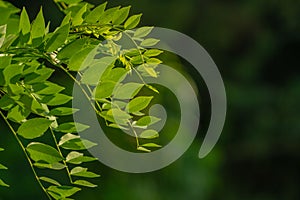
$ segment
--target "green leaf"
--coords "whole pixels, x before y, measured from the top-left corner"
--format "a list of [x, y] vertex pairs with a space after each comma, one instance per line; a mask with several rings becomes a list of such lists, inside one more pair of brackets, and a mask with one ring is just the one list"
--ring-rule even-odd
[[152, 57], [160, 55], [162, 52], [163, 54], [163, 51], [156, 49], [149, 49], [148, 51], [147, 49], [143, 55], [148, 57]]
[[152, 31], [154, 27], [140, 27], [142, 28], [138, 28], [134, 33], [134, 36], [133, 37], [137, 38], [141, 38], [145, 37]]
[[48, 82], [39, 83], [35, 84], [32, 85], [32, 90], [33, 88], [34, 93], [42, 95], [50, 95], [58, 93], [65, 89], [65, 88], [54, 83], [50, 82], [46, 81]]
[[5, 166], [1, 164], [0, 165], [0, 170], [6, 170], [9, 169]]
[[147, 65], [144, 64], [144, 65], [139, 66], [142, 68], [139, 68], [143, 70], [141, 71], [145, 71], [149, 76], [157, 78], [158, 76], [156, 72], [151, 66]]
[[139, 15], [134, 15], [127, 19], [127, 20], [124, 25], [124, 28], [127, 29], [132, 29], [134, 28], [139, 24], [142, 14], [137, 14]]
[[72, 25], [75, 26], [81, 25], [83, 21], [83, 16], [87, 9], [87, 4], [85, 4], [76, 14], [72, 20]]
[[146, 148], [141, 146], [140, 146], [136, 148], [138, 149], [137, 150], [143, 151], [146, 152], [150, 152], [152, 151]]
[[71, 17], [71, 12], [70, 12], [64, 17], [63, 21], [62, 21], [60, 26], [62, 27], [63, 26], [70, 23]]
[[67, 59], [71, 58], [71, 57], [82, 49], [88, 41], [88, 38], [81, 38], [73, 41], [65, 46], [58, 52], [57, 57], [57, 58], [61, 60], [62, 59]]
[[153, 143], [147, 143], [140, 146], [153, 148], [159, 148], [163, 146]]
[[18, 105], [17, 105], [11, 109], [8, 113], [7, 118], [15, 122], [20, 123], [28, 117], [30, 113], [30, 111]]
[[20, 16], [19, 28], [19, 32], [20, 30], [24, 36], [25, 35], [29, 33], [30, 32], [31, 24], [30, 26], [30, 21], [27, 13], [25, 8], [24, 6]]
[[49, 120], [44, 118], [36, 118], [28, 120], [22, 124], [21, 125], [18, 129], [17, 132], [19, 135], [27, 139], [33, 139], [41, 136], [46, 132], [50, 125], [51, 125], [52, 121]]
[[116, 123], [120, 125], [127, 125], [127, 121], [131, 118], [133, 117], [124, 111], [117, 108], [113, 108], [108, 111], [104, 111], [100, 113], [101, 116], [107, 120], [111, 122]]
[[128, 83], [121, 86], [116, 90], [114, 94], [114, 98], [119, 99], [130, 99], [136, 95], [141, 89], [144, 85], [145, 84], [136, 83], [132, 82], [134, 83]]
[[143, 40], [140, 45], [144, 47], [148, 47], [156, 45], [160, 40], [152, 38], [148, 38], [148, 39]]
[[157, 66], [157, 65], [162, 63], [162, 61], [156, 58], [151, 58], [147, 60], [147, 64], [149, 64], [151, 66]]
[[61, 186], [61, 184], [55, 180], [51, 178], [47, 177], [39, 177], [39, 179], [43, 181], [57, 186]]
[[5, 183], [1, 178], [0, 180], [0, 186], [9, 187], [9, 185]]
[[85, 139], [81, 139], [79, 136], [68, 133], [62, 137], [59, 142], [59, 146], [60, 146], [65, 149], [78, 150], [83, 150], [88, 149], [96, 145], [98, 145], [97, 144]]
[[151, 130], [146, 130], [141, 133], [139, 137], [141, 138], [148, 139], [153, 139], [159, 137], [159, 135], [157, 131], [155, 130], [149, 129]]
[[10, 65], [6, 67], [3, 71], [3, 75], [5, 80], [5, 85], [8, 85], [10, 83], [14, 84], [18, 81], [22, 74], [23, 68], [24, 66], [17, 65], [13, 64], [14, 65]]
[[10, 94], [12, 96], [17, 96], [21, 95], [24, 91], [24, 89], [21, 85], [17, 84], [8, 84], [7, 91], [8, 89], [8, 94]]
[[90, 178], [94, 178], [99, 177], [101, 176], [97, 174], [92, 172], [86, 171], [89, 169], [80, 167], [76, 167], [72, 169], [70, 173], [72, 176], [76, 176]]
[[127, 18], [128, 17], [131, 6], [126, 6], [128, 7], [121, 8], [120, 10], [116, 11], [112, 19], [112, 22], [114, 25], [118, 25], [124, 22]]
[[156, 123], [162, 119], [159, 119], [159, 118], [152, 116], [145, 116], [141, 118], [136, 122], [136, 125], [141, 126], [149, 126], [155, 123]]
[[32, 84], [37, 83], [44, 82], [51, 76], [54, 71], [55, 70], [48, 68], [44, 67], [42, 68], [37, 70], [33, 73], [30, 74], [26, 76], [25, 75], [24, 82], [27, 84]]
[[49, 115], [60, 116], [72, 115], [74, 113], [80, 110], [78, 109], [66, 107], [57, 107], [59, 108], [52, 109], [49, 113]]
[[5, 40], [6, 32], [7, 25], [3, 25], [1, 26], [0, 27], [0, 48], [1, 48]]
[[88, 47], [86, 48], [85, 48], [73, 55], [70, 60], [69, 63], [68, 67], [70, 71], [78, 71], [79, 69], [84, 70], [80, 68], [83, 66], [81, 66], [88, 55], [94, 48], [95, 47]]
[[66, 160], [68, 163], [75, 164], [80, 164], [84, 162], [89, 162], [94, 161], [99, 159], [92, 157], [86, 156], [85, 157], [83, 153], [75, 152], [77, 151], [73, 151], [71, 152], [67, 155]]
[[106, 98], [111, 96], [117, 83], [112, 81], [105, 81], [101, 82], [95, 89], [94, 94], [95, 99], [99, 99]]
[[10, 65], [12, 57], [10, 56], [0, 56], [0, 69], [3, 69]]
[[140, 111], [146, 108], [149, 104], [153, 98], [153, 96], [141, 96], [137, 97], [130, 101], [126, 107], [126, 110], [130, 112], [131, 113]]
[[60, 132], [67, 133], [76, 133], [81, 132], [89, 128], [89, 126], [79, 123], [75, 122], [77, 123], [71, 122], [67, 122], [69, 123], [64, 123], [59, 125], [55, 130]]
[[70, 25], [68, 24], [67, 24], [63, 26], [58, 28], [51, 37], [48, 41], [45, 48], [47, 52], [51, 52], [56, 50], [64, 44], [69, 34]]
[[4, 151], [4, 149], [2, 148], [0, 148], [0, 151]]
[[92, 24], [97, 22], [100, 18], [102, 14], [103, 14], [107, 4], [107, 2], [104, 3], [98, 6], [94, 9], [86, 16], [85, 20], [87, 23], [91, 23]]
[[85, 180], [77, 180], [73, 183], [76, 185], [84, 186], [94, 188], [98, 186], [96, 185], [91, 183]]
[[68, 102], [73, 98], [64, 94], [53, 94], [55, 95], [44, 96], [41, 100], [41, 102], [46, 104], [50, 106], [53, 106], [60, 105], [64, 104]]
[[90, 85], [97, 85], [99, 82], [102, 75], [107, 68], [114, 62], [116, 58], [112, 56], [107, 56], [99, 59], [93, 64], [87, 68], [87, 69], [83, 74], [81, 80], [82, 83]]
[[56, 149], [48, 145], [42, 143], [36, 142], [31, 142], [26, 148], [26, 149], [30, 156], [32, 160], [36, 161], [37, 162], [42, 161], [47, 163], [50, 164], [56, 163], [63, 160], [64, 159]]
[[12, 99], [6, 94], [7, 95], [2, 96], [0, 99], [0, 108], [4, 110], [8, 110], [12, 108], [15, 104], [15, 101]]
[[82, 189], [79, 189], [81, 188], [70, 186], [50, 186], [47, 190], [52, 197], [52, 195], [53, 193], [57, 195], [57, 194], [61, 197], [63, 197], [59, 199], [65, 199], [63, 198], [69, 197], [73, 195]]
[[37, 16], [35, 20], [33, 21], [31, 31], [31, 35], [33, 46], [39, 46], [42, 41], [42, 39], [45, 33], [45, 23], [43, 15], [43, 12], [41, 8], [40, 11]]
[[58, 162], [50, 164], [46, 163], [39, 162], [35, 162], [33, 165], [38, 168], [45, 169], [57, 170], [61, 170], [65, 168], [66, 166], [63, 164]]
[[98, 20], [98, 23], [101, 24], [106, 24], [110, 23], [113, 19], [114, 14], [119, 10], [120, 6], [116, 7], [114, 7], [106, 10], [100, 17]]

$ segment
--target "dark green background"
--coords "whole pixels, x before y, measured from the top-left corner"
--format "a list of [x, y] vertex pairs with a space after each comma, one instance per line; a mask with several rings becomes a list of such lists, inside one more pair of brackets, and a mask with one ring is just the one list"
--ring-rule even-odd
[[[251, 200], [300, 199], [300, 113], [300, 68], [298, 62], [300, 55], [300, 1], [296, 0], [277, 1], [271, 0], [209, 0], [129, 0], [112, 0], [108, 4], [110, 8], [115, 5], [132, 5], [132, 14], [143, 12], [142, 25], [151, 25], [173, 29], [183, 32], [198, 41], [209, 53], [214, 60], [222, 74], [228, 95], [228, 110], [226, 124], [220, 139], [213, 151], [204, 160], [196, 158], [207, 126], [207, 119], [202, 121], [199, 137], [180, 159], [168, 167], [156, 172], [144, 174], [129, 174], [116, 171], [99, 163], [88, 165], [103, 176], [95, 181], [100, 186], [96, 189], [87, 189], [75, 196], [76, 199], [96, 199], [113, 200], [117, 199], [146, 200], [174, 200], [189, 199], [194, 200], [227, 199], [231, 200], [240, 199]], [[0, 146], [6, 149], [5, 153], [1, 151], [1, 162], [9, 167], [9, 171], [1, 172], [1, 177], [12, 186], [8, 189], [0, 187], [0, 200], [21, 199], [46, 199], [36, 182], [23, 154], [12, 136], [4, 127], [4, 123], [1, 120], [1, 135]], [[26, 6], [32, 20], [42, 4], [47, 21], [52, 20], [52, 30], [58, 24], [62, 16], [51, 1], [44, 1], [32, 0], [22, 1], [10, 0], [18, 7]], [[207, 94], [203, 94], [201, 108], [204, 113], [203, 117], [209, 118]], [[200, 85], [204, 84], [194, 75], [194, 80]], [[97, 5], [103, 1], [94, 1]]]

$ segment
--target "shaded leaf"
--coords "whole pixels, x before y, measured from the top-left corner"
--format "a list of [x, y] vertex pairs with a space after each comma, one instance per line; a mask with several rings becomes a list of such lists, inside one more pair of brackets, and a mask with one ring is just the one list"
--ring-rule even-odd
[[39, 179], [46, 182], [57, 186], [61, 186], [61, 184], [55, 180], [51, 178], [47, 177], [39, 177]]
[[85, 180], [77, 180], [73, 183], [76, 185], [84, 186], [94, 188], [98, 186], [96, 185], [91, 183]]
[[89, 126], [79, 123], [75, 122], [77, 123], [71, 122], [67, 122], [69, 123], [64, 123], [59, 125], [55, 130], [60, 132], [67, 133], [76, 133], [81, 132], [89, 128]]
[[130, 99], [136, 95], [141, 89], [144, 85], [144, 84], [137, 83], [131, 82], [133, 83], [127, 83], [119, 87], [118, 88], [115, 92], [114, 94], [114, 98], [119, 99]]
[[52, 109], [49, 113], [49, 115], [60, 116], [71, 115], [76, 112], [80, 110], [78, 109], [66, 107], [60, 107]]
[[63, 158], [56, 149], [48, 145], [42, 143], [36, 142], [31, 142], [26, 148], [26, 149], [30, 156], [32, 160], [36, 161], [37, 162], [41, 161], [45, 162], [49, 164], [53, 164], [63, 160]]

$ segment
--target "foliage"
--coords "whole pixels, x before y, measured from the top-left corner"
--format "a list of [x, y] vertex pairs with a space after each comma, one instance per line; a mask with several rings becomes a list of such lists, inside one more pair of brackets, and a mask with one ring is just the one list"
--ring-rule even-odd
[[[140, 144], [139, 138], [150, 140], [159, 136], [157, 131], [147, 128], [161, 119], [154, 116], [147, 116], [145, 112], [151, 103], [153, 96], [142, 96], [138, 93], [144, 88], [148, 88], [154, 93], [158, 93], [157, 89], [145, 83], [144, 77], [158, 77], [157, 66], [161, 61], [155, 57], [163, 52], [156, 49], [147, 49], [160, 41], [153, 38], [145, 38], [151, 31], [153, 27], [144, 27], [133, 30], [139, 23], [142, 14], [129, 16], [130, 6], [122, 8], [118, 7], [106, 9], [107, 2], [94, 8], [91, 4], [76, 0], [56, 0], [55, 2], [66, 16], [54, 32], [49, 32], [50, 22], [46, 26], [42, 9], [31, 23], [25, 8], [21, 11], [5, 1], [0, 1], [0, 7], [5, 13], [0, 22], [0, 114], [10, 129], [25, 155], [40, 186], [49, 199], [67, 199], [85, 187], [94, 187], [98, 186], [85, 179], [96, 178], [100, 176], [88, 170], [83, 164], [97, 159], [86, 155], [86, 150], [93, 147], [96, 143], [80, 137], [77, 132], [83, 132], [90, 127], [70, 120], [70, 116], [79, 110], [70, 106], [71, 96], [63, 92], [65, 88], [50, 79], [54, 74], [61, 71], [78, 85], [98, 115], [103, 118], [107, 126], [132, 132], [136, 139], [136, 147], [138, 151], [150, 152], [152, 148], [157, 148], [161, 146], [152, 142]], [[44, 176], [39, 176], [37, 169], [65, 170], [69, 178], [69, 183], [62, 183], [58, 180]], [[97, 59], [97, 63], [90, 63], [85, 65], [86, 59], [99, 45], [102, 58]], [[122, 48], [116, 43], [124, 36], [129, 38], [135, 48], [126, 49]], [[139, 76], [139, 82], [122, 83], [126, 76], [131, 76], [133, 73]], [[44, 142], [42, 138], [52, 136], [52, 143]], [[80, 81], [74, 77], [75, 72], [81, 76]], [[8, 186], [5, 182], [0, 179], [0, 186]], [[0, 170], [7, 169], [4, 165], [0, 164]]]

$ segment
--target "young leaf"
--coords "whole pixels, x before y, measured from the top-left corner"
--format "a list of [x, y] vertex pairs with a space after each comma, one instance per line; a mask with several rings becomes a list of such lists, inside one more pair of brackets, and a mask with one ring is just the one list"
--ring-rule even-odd
[[67, 155], [66, 160], [68, 163], [75, 164], [80, 164], [84, 162], [89, 162], [97, 160], [97, 158], [86, 156], [85, 157], [83, 153], [75, 152], [77, 151], [73, 151], [71, 152]]
[[31, 119], [25, 122], [18, 128], [17, 133], [21, 136], [27, 139], [33, 139], [41, 136], [46, 132], [50, 125], [51, 125], [52, 121], [49, 120], [44, 118], [33, 118], [35, 119]]
[[0, 180], [0, 186], [9, 187], [9, 185], [5, 183], [1, 178]]
[[140, 146], [136, 148], [138, 149], [137, 150], [143, 151], [146, 152], [150, 152], [152, 151], [146, 148], [141, 146]]
[[50, 164], [56, 163], [63, 160], [64, 159], [57, 150], [50, 146], [42, 143], [36, 142], [31, 142], [26, 148], [26, 149], [29, 154], [31, 159], [37, 162], [42, 161], [47, 163]]
[[69, 133], [65, 135], [60, 139], [59, 146], [60, 146], [65, 149], [72, 150], [83, 150], [88, 149], [96, 145], [98, 145], [97, 144], [85, 139], [81, 139], [79, 136], [73, 135]]
[[57, 186], [61, 186], [61, 184], [55, 180], [47, 177], [39, 177], [39, 179], [46, 182]]
[[139, 137], [141, 138], [148, 139], [153, 139], [159, 137], [159, 135], [157, 131], [153, 130], [146, 130], [142, 132]]
[[128, 17], [131, 6], [126, 6], [128, 7], [121, 8], [120, 10], [116, 11], [112, 19], [112, 22], [114, 25], [118, 25], [124, 22], [127, 18]]
[[134, 36], [133, 37], [137, 38], [141, 38], [145, 37], [152, 31], [154, 27], [140, 27], [142, 28], [138, 28], [134, 33]]
[[76, 185], [84, 186], [94, 188], [98, 186], [96, 185], [91, 183], [85, 180], [77, 180], [73, 183]]
[[153, 96], [141, 96], [137, 97], [130, 101], [126, 107], [126, 110], [130, 112], [131, 113], [140, 111], [146, 108], [149, 104], [153, 98]]
[[160, 40], [152, 38], [148, 38], [148, 39], [143, 40], [140, 45], [144, 47], [148, 47], [156, 45]]
[[153, 148], [159, 148], [163, 146], [153, 143], [147, 143], [140, 146]]
[[25, 8], [24, 6], [20, 16], [19, 28], [19, 32], [20, 30], [24, 36], [25, 35], [29, 33], [30, 31], [30, 21], [27, 13]]
[[4, 170], [9, 169], [7, 167], [1, 164], [0, 165], [0, 170]]
[[124, 28], [127, 29], [132, 29], [134, 28], [139, 24], [142, 14], [137, 14], [139, 15], [134, 15], [127, 19], [127, 20], [124, 25]]
[[76, 167], [72, 169], [70, 173], [72, 176], [76, 176], [90, 178], [94, 178], [99, 177], [101, 176], [92, 172], [86, 171], [89, 169], [80, 167]]

